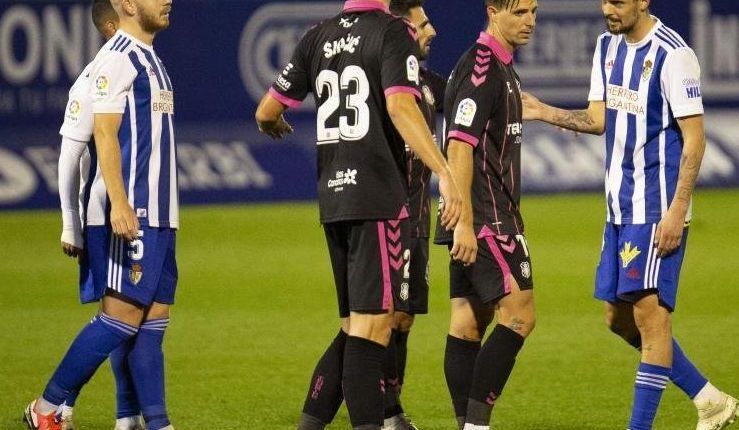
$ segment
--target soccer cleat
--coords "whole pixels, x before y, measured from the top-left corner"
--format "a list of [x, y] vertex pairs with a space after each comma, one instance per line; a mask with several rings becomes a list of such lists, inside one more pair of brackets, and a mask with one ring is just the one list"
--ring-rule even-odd
[[724, 393], [722, 401], [716, 404], [709, 402], [706, 405], [698, 407], [699, 419], [696, 430], [721, 430], [726, 428], [735, 422], [739, 417], [739, 401], [736, 399]]
[[65, 405], [62, 405], [60, 412], [57, 413], [57, 419], [61, 421], [61, 430], [75, 430], [73, 415], [73, 408]]
[[400, 414], [393, 417], [385, 419], [383, 425], [382, 430], [420, 430], [405, 414]]
[[144, 419], [142, 415], [136, 415], [138, 416], [127, 417], [116, 420], [116, 425], [114, 430], [146, 430], [146, 427]]
[[24, 413], [23, 420], [27, 425], [30, 430], [62, 430], [61, 423], [55, 412], [47, 415], [40, 415], [35, 411], [36, 401], [34, 399], [26, 408]]

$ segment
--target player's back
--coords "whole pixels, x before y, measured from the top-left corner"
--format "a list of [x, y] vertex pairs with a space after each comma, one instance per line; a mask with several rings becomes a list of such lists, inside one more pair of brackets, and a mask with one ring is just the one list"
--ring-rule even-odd
[[342, 13], [315, 26], [302, 39], [293, 58], [275, 84], [273, 94], [288, 104], [312, 91], [317, 107], [317, 131], [319, 187], [321, 222], [327, 222], [362, 219], [394, 219], [403, 211], [407, 202], [407, 185], [404, 143], [390, 120], [385, 98], [398, 92], [412, 93], [418, 98], [419, 65], [416, 54], [417, 46], [411, 37], [416, 35], [404, 21], [371, 2], [347, 1]]

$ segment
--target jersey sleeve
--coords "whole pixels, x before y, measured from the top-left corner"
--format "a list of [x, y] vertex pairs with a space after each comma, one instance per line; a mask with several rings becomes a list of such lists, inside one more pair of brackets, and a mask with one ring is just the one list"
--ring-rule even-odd
[[59, 133], [64, 137], [82, 142], [88, 142], [91, 138], [93, 133], [94, 117], [92, 110], [92, 103], [89, 96], [89, 81], [85, 78], [84, 87], [79, 87], [75, 86], [70, 92], [64, 116], [64, 121]]
[[396, 93], [410, 93], [420, 100], [422, 95], [419, 88], [421, 71], [418, 56], [418, 44], [416, 40], [417, 36], [414, 29], [400, 18], [391, 22], [385, 32], [381, 54], [381, 73], [383, 90], [386, 97]]
[[309, 65], [307, 59], [307, 54], [311, 33], [309, 32], [300, 41], [294, 52], [290, 62], [277, 77], [275, 81], [269, 90], [270, 95], [284, 105], [291, 108], [299, 107], [310, 91]]
[[588, 97], [588, 101], [605, 101], [605, 85], [604, 62], [602, 44], [603, 38], [600, 37], [597, 42], [593, 57], [591, 74], [590, 91]]
[[494, 107], [498, 100], [496, 95], [500, 92], [496, 89], [499, 82], [494, 79], [489, 79], [479, 87], [473, 83], [471, 73], [463, 79], [456, 94], [451, 113], [451, 122], [448, 126], [447, 139], [456, 139], [467, 143], [474, 147], [477, 146]]
[[90, 76], [89, 92], [92, 102], [92, 110], [93, 114], [102, 113], [124, 113], [125, 109], [127, 96], [130, 91], [137, 76], [137, 72], [130, 60], [126, 55], [115, 52], [111, 52], [98, 60]]
[[694, 115], [700, 115], [704, 113], [700, 79], [700, 68], [697, 57], [692, 49], [686, 47], [676, 49], [668, 54], [662, 72], [662, 88], [675, 118], [679, 118]]

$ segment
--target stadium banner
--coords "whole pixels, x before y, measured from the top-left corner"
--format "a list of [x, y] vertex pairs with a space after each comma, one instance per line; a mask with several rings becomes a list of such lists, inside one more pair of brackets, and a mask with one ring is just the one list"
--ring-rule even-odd
[[[253, 126], [253, 113], [262, 94], [289, 59], [298, 40], [310, 25], [339, 11], [343, 2], [332, 0], [221, 0], [217, 1], [179, 0], [173, 5], [172, 26], [158, 37], [155, 46], [167, 66], [175, 87], [177, 137], [181, 145], [182, 201], [191, 203], [309, 199], [315, 197], [315, 179], [314, 108], [310, 102], [288, 115], [299, 131], [284, 144], [264, 140]], [[54, 207], [57, 203], [52, 168], [69, 87], [103, 42], [89, 19], [89, 0], [0, 0], [0, 208]], [[709, 136], [716, 153], [717, 177], [705, 180], [706, 185], [739, 185], [739, 177], [733, 174], [737, 161], [735, 145], [739, 103], [739, 2], [722, 0], [652, 0], [653, 13], [681, 34], [695, 48], [703, 69], [703, 93], [708, 110]], [[526, 89], [546, 101], [569, 106], [583, 106], [587, 96], [592, 53], [597, 36], [605, 29], [598, 1], [589, 0], [541, 0], [534, 42], [520, 51], [515, 62]], [[526, 126], [526, 160], [531, 160], [527, 188], [540, 192], [600, 189], [602, 172], [593, 158], [598, 151], [582, 152], [576, 142], [595, 148], [599, 138], [571, 137], [536, 124]], [[481, 1], [463, 0], [479, 6], [449, 13], [449, 8], [463, 1], [427, 0], [426, 9], [438, 33], [428, 67], [447, 74], [485, 25]], [[570, 162], [592, 167], [581, 175], [565, 165], [555, 165], [542, 153], [555, 157], [565, 151]], [[207, 184], [188, 182], [193, 174], [187, 158], [196, 157]], [[537, 177], [562, 174], [544, 181], [536, 182]], [[220, 159], [217, 154], [233, 151], [232, 157]], [[237, 172], [217, 169], [244, 169]]]

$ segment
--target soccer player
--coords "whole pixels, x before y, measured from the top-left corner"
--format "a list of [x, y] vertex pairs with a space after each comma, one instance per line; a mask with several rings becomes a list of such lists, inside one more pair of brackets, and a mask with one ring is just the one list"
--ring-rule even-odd
[[92, 170], [85, 191], [85, 242], [91, 282], [97, 299], [102, 299], [102, 310], [78, 335], [47, 385], [43, 395], [29, 404], [25, 412], [25, 420], [31, 430], [59, 430], [61, 426], [55, 415], [56, 410], [73, 392], [77, 392], [111, 353], [135, 336], [128, 360], [141, 410], [149, 430], [171, 430], [164, 399], [164, 368], [162, 343], [176, 286], [175, 232], [179, 225], [175, 148], [173, 121], [173, 92], [170, 78], [152, 46], [156, 34], [169, 26], [170, 0], [111, 0], [120, 20], [119, 30], [99, 51], [90, 74], [90, 94], [94, 119], [94, 146], [90, 146]]
[[[410, 146], [406, 145], [408, 167], [410, 223], [410, 267], [407, 288], [401, 285], [401, 294], [408, 294], [409, 312], [396, 311], [393, 332], [388, 348], [388, 357], [384, 366], [386, 395], [385, 416], [385, 429], [392, 429], [394, 425], [415, 427], [404, 415], [403, 410], [398, 400], [404, 380], [407, 360], [407, 343], [411, 328], [415, 320], [415, 315], [428, 313], [428, 300], [429, 288], [428, 279], [430, 212], [429, 187], [431, 171], [411, 150]], [[391, 0], [390, 11], [394, 15], [403, 17], [413, 25], [418, 36], [419, 54], [421, 61], [428, 58], [436, 32], [424, 10], [424, 0]], [[442, 111], [446, 80], [438, 74], [421, 65], [419, 74], [422, 98], [418, 103], [428, 126], [436, 142], [436, 113]]]
[[[79, 211], [80, 201], [84, 202], [84, 195], [80, 193], [80, 189], [84, 189], [90, 170], [90, 154], [87, 147], [91, 140], [93, 132], [93, 123], [92, 102], [89, 92], [91, 68], [95, 65], [91, 62], [84, 69], [70, 90], [64, 122], [60, 131], [62, 138], [61, 150], [59, 162], [59, 184], [63, 223], [61, 242], [63, 252], [69, 256], [84, 259], [84, 244], [81, 220], [85, 215]], [[111, 353], [111, 363], [117, 386], [117, 416], [115, 430], [145, 430], [126, 357], [133, 342], [129, 341]], [[94, 0], [91, 9], [93, 22], [107, 42], [116, 32], [119, 24], [118, 17], [109, 0]], [[79, 392], [73, 392], [66, 399], [61, 408], [61, 426], [63, 430], [74, 430], [74, 407]], [[90, 291], [83, 291], [89, 284], [83, 284], [81, 298], [85, 303], [91, 300]]]
[[[463, 196], [463, 211], [452, 238], [437, 233], [436, 242], [450, 244], [450, 277], [451, 321], [445, 352], [445, 375], [459, 427], [468, 430], [489, 428], [493, 408], [513, 370], [516, 357], [535, 325], [532, 270], [520, 209], [522, 124], [520, 80], [513, 67], [513, 52], [531, 40], [536, 22], [537, 0], [484, 0], [488, 22], [486, 31], [482, 32], [477, 41], [459, 60], [447, 85], [444, 106], [446, 128], [445, 152], [454, 176]], [[497, 309], [498, 323], [482, 345], [482, 339]]]
[[420, 72], [415, 31], [401, 19], [389, 14], [389, 0], [347, 0], [340, 14], [311, 28], [299, 43], [291, 60], [259, 105], [255, 116], [261, 131], [273, 137], [281, 137], [292, 130], [282, 116], [287, 107], [296, 107], [311, 91], [318, 107], [317, 122], [319, 209], [327, 240], [336, 284], [342, 328], [317, 365], [299, 427], [304, 430], [322, 429], [329, 423], [343, 398], [346, 402], [352, 425], [356, 429], [379, 429], [383, 424], [382, 365], [390, 338], [394, 310], [407, 310], [407, 300], [399, 293], [407, 271], [408, 217], [405, 142], [440, 178], [440, 192], [448, 199], [442, 215], [442, 223], [450, 229], [456, 224], [461, 200], [446, 162], [436, 146], [418, 105]]
[[633, 407], [629, 429], [634, 430], [651, 429], [663, 391], [670, 380], [693, 399], [699, 414], [698, 430], [722, 430], [737, 418], [737, 400], [719, 391], [691, 363], [671, 334], [671, 313], [675, 310], [679, 276], [691, 217], [691, 200], [705, 148], [703, 109], [700, 86], [700, 67], [693, 51], [678, 34], [649, 13], [649, 0], [603, 0], [602, 7], [608, 30], [598, 38], [594, 55], [588, 109], [571, 111], [554, 108], [529, 95], [524, 96], [525, 119], [540, 120], [575, 131], [606, 136], [606, 181], [607, 216], [601, 260], [597, 270], [595, 298], [605, 301], [606, 319], [611, 330], [641, 351], [641, 362], [637, 371]]

